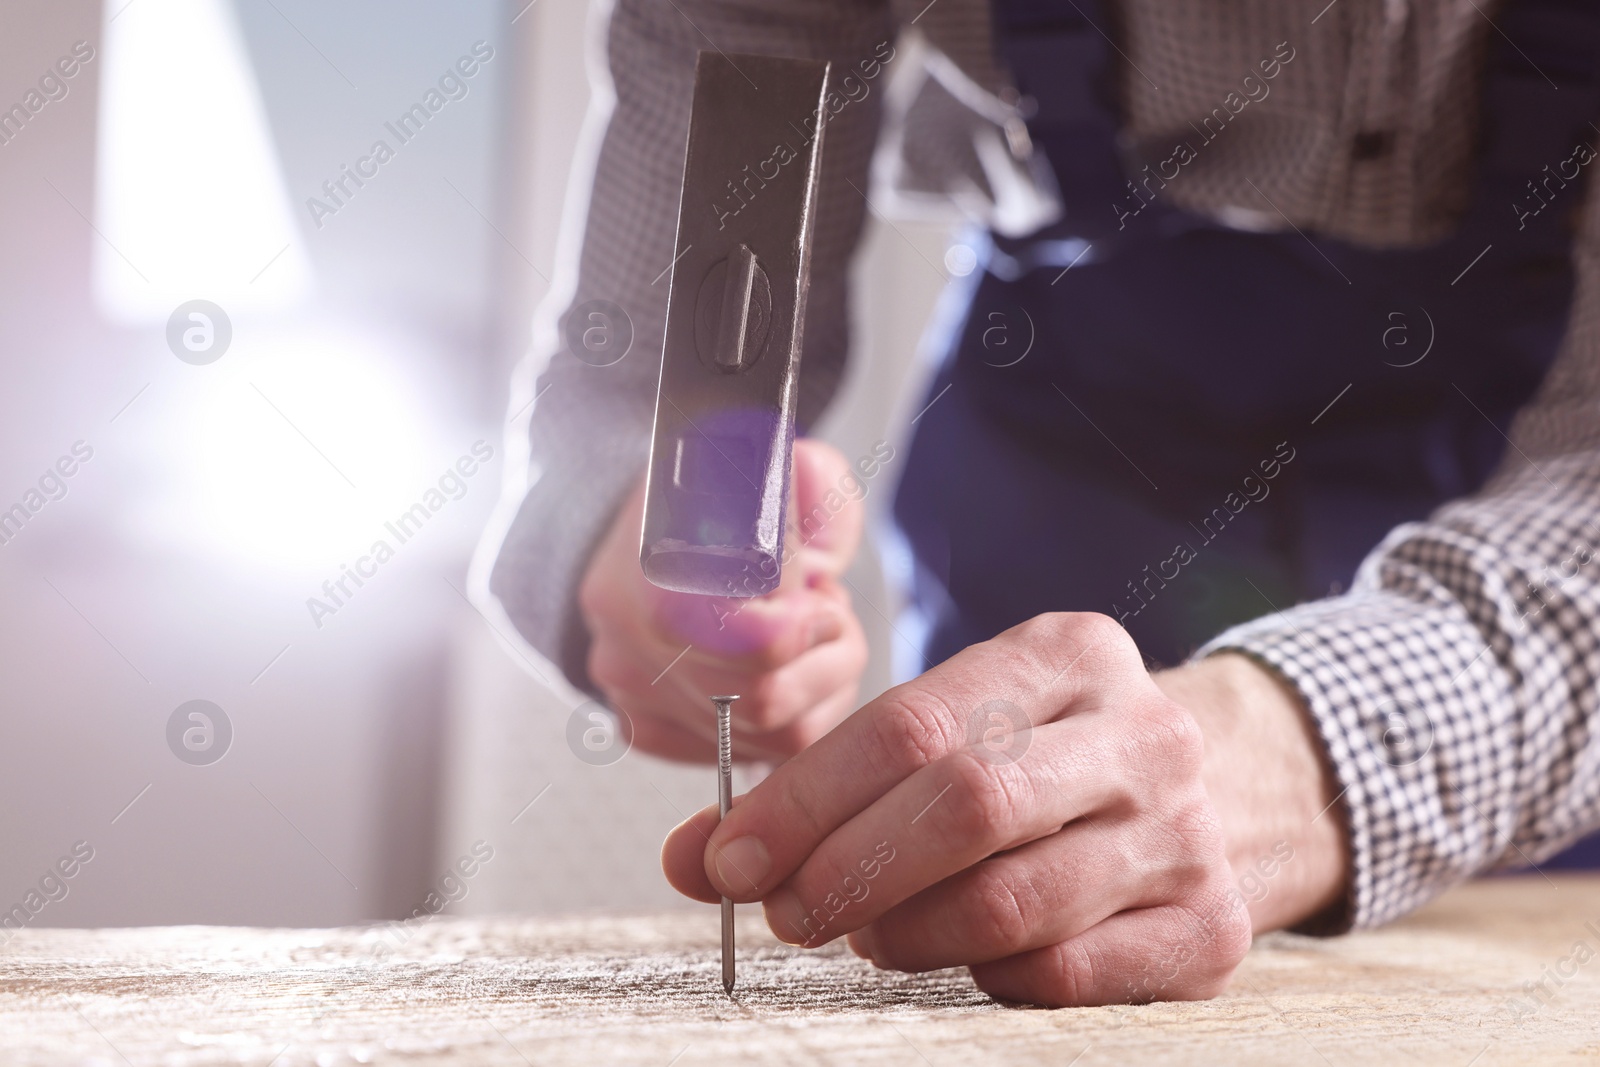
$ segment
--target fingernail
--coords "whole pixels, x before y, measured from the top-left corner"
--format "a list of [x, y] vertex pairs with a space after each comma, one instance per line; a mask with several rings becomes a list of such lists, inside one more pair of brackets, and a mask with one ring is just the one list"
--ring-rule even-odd
[[737, 837], [726, 845], [714, 849], [714, 866], [719, 890], [729, 896], [742, 895], [759, 889], [762, 881], [771, 869], [770, 855], [761, 840], [752, 836]]
[[817, 931], [809, 931], [803, 926], [807, 917], [796, 894], [790, 889], [782, 888], [769, 895], [763, 902], [765, 918], [773, 934], [785, 943], [798, 946], [804, 945], [816, 935]]

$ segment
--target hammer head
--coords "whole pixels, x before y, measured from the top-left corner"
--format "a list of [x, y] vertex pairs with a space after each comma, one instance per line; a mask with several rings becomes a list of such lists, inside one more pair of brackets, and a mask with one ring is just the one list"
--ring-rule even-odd
[[820, 168], [829, 64], [815, 61], [701, 51], [698, 58], [649, 469], [640, 561], [647, 579], [663, 588], [706, 595], [748, 597], [772, 591], [779, 583], [818, 172]]

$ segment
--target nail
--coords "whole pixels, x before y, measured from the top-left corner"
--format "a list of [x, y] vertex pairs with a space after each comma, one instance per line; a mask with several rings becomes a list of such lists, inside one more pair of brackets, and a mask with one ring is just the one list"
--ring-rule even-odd
[[771, 868], [770, 855], [761, 840], [752, 836], [737, 837], [727, 844], [713, 849], [715, 879], [719, 890], [730, 897], [745, 897], [758, 889]]

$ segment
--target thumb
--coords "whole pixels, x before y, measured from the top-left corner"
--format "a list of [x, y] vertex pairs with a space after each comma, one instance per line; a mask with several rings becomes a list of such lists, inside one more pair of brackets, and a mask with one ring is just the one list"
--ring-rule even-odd
[[864, 498], [868, 489], [839, 449], [819, 440], [804, 438], [795, 440], [787, 536], [795, 546], [794, 559], [802, 573], [823, 573], [836, 578], [846, 571], [857, 553], [864, 528]]

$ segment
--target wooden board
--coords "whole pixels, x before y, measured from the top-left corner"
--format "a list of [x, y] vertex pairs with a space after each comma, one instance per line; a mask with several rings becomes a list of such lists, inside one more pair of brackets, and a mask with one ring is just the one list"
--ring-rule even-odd
[[1600, 877], [1531, 877], [1471, 883], [1393, 927], [1330, 941], [1279, 934], [1260, 939], [1224, 996], [1212, 1002], [1049, 1011], [996, 1005], [976, 990], [963, 970], [913, 976], [878, 972], [839, 947], [808, 953], [782, 946], [766, 933], [756, 908], [741, 909], [740, 993], [732, 1002], [719, 991], [716, 910], [666, 916], [548, 920], [435, 921], [424, 926], [289, 930], [194, 927], [111, 930], [24, 930], [0, 950], [0, 1060], [7, 1064], [109, 1063], [114, 1064], [585, 1064], [689, 1067], [792, 1063], [889, 1065], [1191, 1063], [1276, 1064], [1436, 1063], [1460, 1067], [1523, 1063], [1544, 1066], [1600, 1060]]

